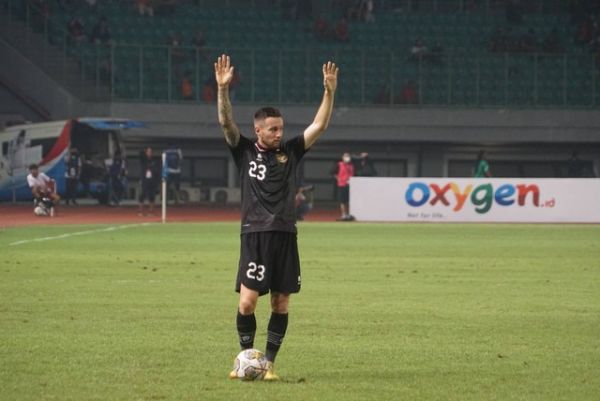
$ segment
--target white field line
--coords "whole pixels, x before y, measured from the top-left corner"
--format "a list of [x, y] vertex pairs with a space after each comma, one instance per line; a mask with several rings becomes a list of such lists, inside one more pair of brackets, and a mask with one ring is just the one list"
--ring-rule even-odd
[[116, 226], [112, 226], [100, 229], [82, 231], [70, 233], [67, 233], [55, 236], [44, 237], [25, 240], [18, 241], [14, 242], [8, 244], [8, 246], [16, 246], [36, 242], [48, 241], [52, 240], [63, 239], [75, 236], [79, 236], [93, 234], [121, 230], [131, 228], [139, 227], [148, 225], [153, 223], [142, 223], [138, 224], [132, 224]]

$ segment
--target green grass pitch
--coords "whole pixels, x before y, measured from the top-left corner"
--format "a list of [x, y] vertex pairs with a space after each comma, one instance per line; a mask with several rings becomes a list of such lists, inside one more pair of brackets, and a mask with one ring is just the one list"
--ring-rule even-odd
[[[600, 225], [434, 225], [301, 223], [299, 238], [303, 272], [303, 291], [291, 299], [290, 326], [276, 365], [282, 383], [243, 383], [225, 378], [238, 351], [235, 324], [237, 296], [233, 289], [239, 245], [238, 223], [213, 224], [153, 224], [137, 226], [44, 226], [0, 229], [0, 401], [167, 400], [375, 400], [485, 400], [596, 401], [600, 393]], [[256, 348], [265, 349], [268, 298], [260, 299]]]

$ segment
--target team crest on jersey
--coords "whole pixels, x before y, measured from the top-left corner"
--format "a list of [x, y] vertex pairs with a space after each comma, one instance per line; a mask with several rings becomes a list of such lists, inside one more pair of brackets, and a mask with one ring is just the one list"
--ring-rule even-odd
[[284, 164], [288, 161], [288, 157], [285, 153], [281, 152], [277, 152], [276, 154], [276, 158], [278, 162]]
[[258, 161], [262, 161], [263, 158], [261, 153], [258, 153], [257, 158]]

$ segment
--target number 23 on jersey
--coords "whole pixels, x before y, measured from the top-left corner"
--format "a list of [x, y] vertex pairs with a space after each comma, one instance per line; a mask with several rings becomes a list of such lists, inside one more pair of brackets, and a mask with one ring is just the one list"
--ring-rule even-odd
[[266, 177], [266, 174], [267, 170], [266, 166], [262, 164], [258, 164], [254, 161], [250, 161], [249, 166], [250, 164], [249, 172], [248, 172], [250, 177], [258, 179], [259, 181], [263, 181]]

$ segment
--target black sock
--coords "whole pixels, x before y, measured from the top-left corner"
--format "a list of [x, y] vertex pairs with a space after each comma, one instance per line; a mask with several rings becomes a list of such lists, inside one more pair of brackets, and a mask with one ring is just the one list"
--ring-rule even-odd
[[288, 324], [288, 314], [279, 314], [273, 312], [269, 321], [268, 328], [266, 348], [266, 359], [272, 362], [274, 362], [286, 332]]
[[247, 315], [242, 315], [238, 310], [236, 322], [239, 337], [239, 341], [241, 349], [248, 349], [253, 348], [254, 344], [254, 340], [256, 331], [256, 319], [254, 313]]

